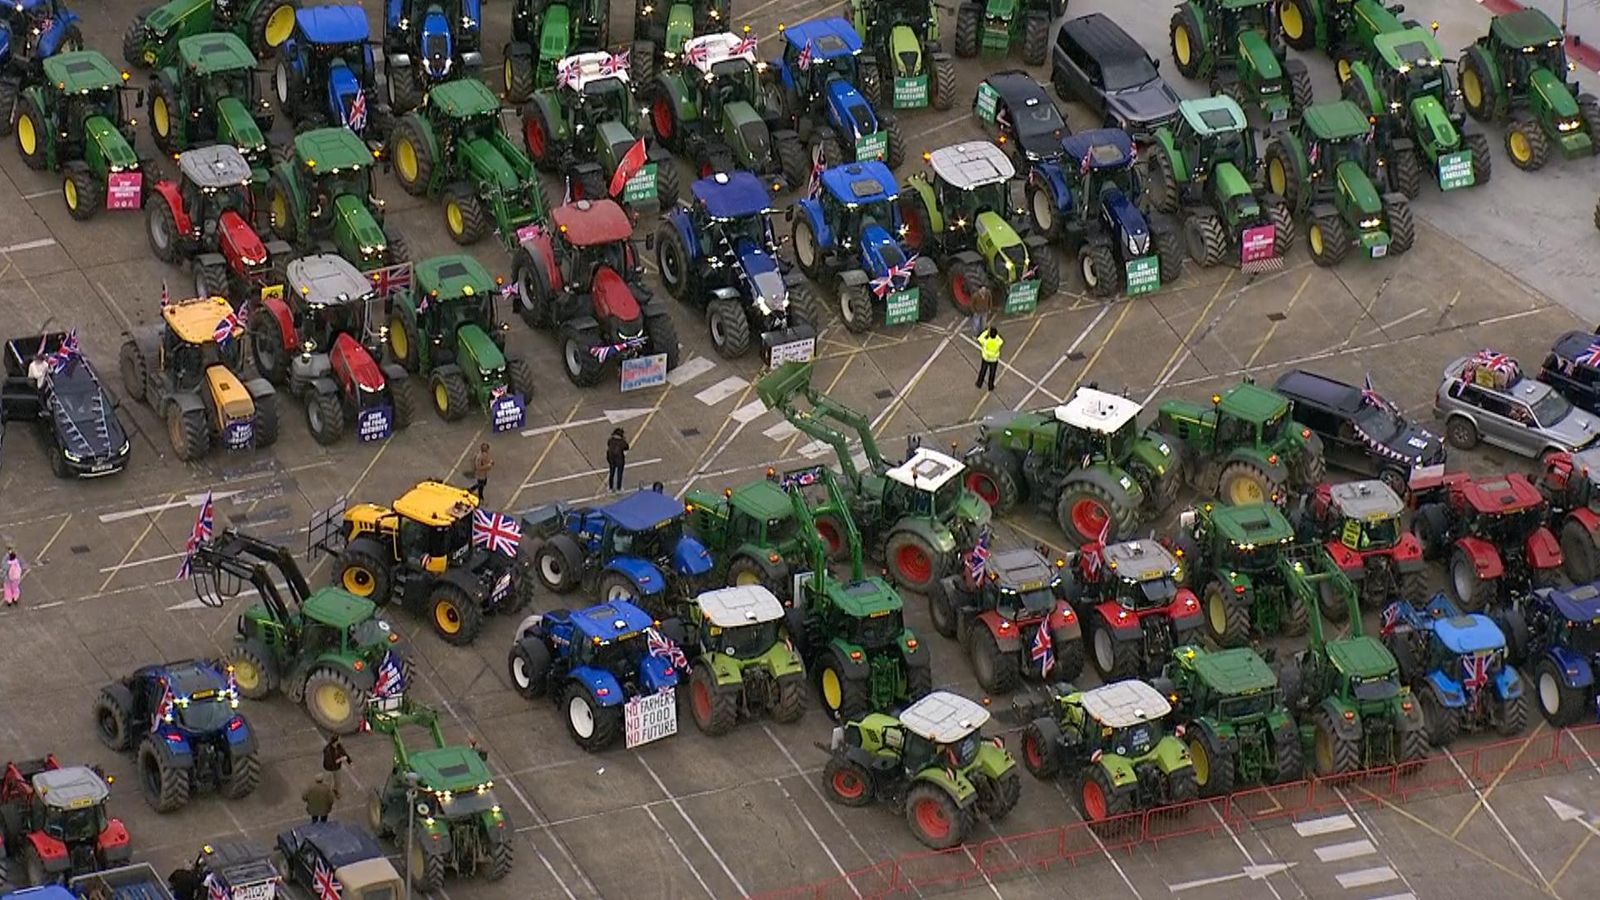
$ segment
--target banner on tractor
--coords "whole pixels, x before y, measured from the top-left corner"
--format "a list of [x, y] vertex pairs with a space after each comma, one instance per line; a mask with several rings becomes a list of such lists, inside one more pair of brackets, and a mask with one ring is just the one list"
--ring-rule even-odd
[[229, 450], [247, 449], [254, 444], [254, 423], [250, 421], [237, 421], [229, 423], [225, 428], [222, 437], [222, 445]]
[[393, 418], [392, 409], [387, 406], [378, 406], [362, 410], [358, 414], [357, 436], [360, 442], [371, 442], [384, 440], [391, 436], [393, 429]]
[[493, 431], [497, 433], [523, 428], [525, 422], [525, 403], [519, 394], [508, 393], [491, 401], [489, 411]]
[[1154, 292], [1160, 287], [1160, 268], [1159, 259], [1154, 256], [1145, 256], [1129, 260], [1125, 265], [1125, 294], [1130, 297]]
[[1276, 228], [1269, 224], [1245, 228], [1241, 240], [1241, 266], [1265, 261], [1273, 258], [1276, 252]]
[[974, 113], [980, 120], [992, 124], [996, 121], [997, 111], [998, 92], [986, 81], [979, 85], [975, 100]]
[[768, 365], [774, 367], [786, 362], [808, 362], [815, 356], [815, 338], [809, 337], [774, 345], [770, 351]]
[[621, 199], [624, 204], [648, 203], [658, 202], [657, 184], [657, 163], [647, 163], [636, 172], [624, 183]]
[[928, 74], [915, 76], [894, 78], [892, 105], [895, 109], [913, 109], [926, 107], [929, 103], [929, 95]]
[[661, 353], [622, 360], [620, 365], [621, 391], [625, 392], [664, 385], [666, 381], [667, 367], [667, 354]]
[[259, 298], [263, 303], [270, 300], [277, 300], [282, 301], [284, 297], [285, 286], [281, 283], [274, 283], [272, 284], [263, 284], [260, 289]]
[[1037, 306], [1040, 284], [1038, 280], [1034, 278], [1012, 284], [1008, 289], [1004, 306], [1004, 312], [1008, 314], [1018, 314], [1032, 312]]
[[108, 173], [108, 184], [105, 204], [108, 210], [139, 210], [142, 206], [142, 173], [138, 171]]
[[1469, 149], [1452, 153], [1444, 154], [1439, 157], [1438, 178], [1440, 188], [1445, 191], [1472, 186], [1476, 183], [1473, 169], [1472, 154]]
[[856, 161], [870, 161], [884, 159], [887, 153], [888, 135], [886, 131], [879, 130], [875, 132], [859, 136], [856, 141]]
[[886, 326], [892, 326], [916, 323], [920, 318], [920, 288], [912, 287], [906, 289], [892, 292], [887, 295], [884, 306]]
[[675, 690], [669, 688], [652, 694], [636, 697], [627, 701], [625, 705], [625, 742], [627, 748], [632, 748], [676, 734], [678, 728], [677, 723]]

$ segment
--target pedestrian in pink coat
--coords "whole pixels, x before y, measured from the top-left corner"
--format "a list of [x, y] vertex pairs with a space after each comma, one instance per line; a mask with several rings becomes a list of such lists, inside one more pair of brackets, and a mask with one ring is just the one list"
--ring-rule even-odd
[[23, 567], [13, 548], [8, 548], [4, 561], [0, 566], [0, 580], [3, 580], [3, 589], [4, 605], [8, 607], [16, 605], [20, 601]]

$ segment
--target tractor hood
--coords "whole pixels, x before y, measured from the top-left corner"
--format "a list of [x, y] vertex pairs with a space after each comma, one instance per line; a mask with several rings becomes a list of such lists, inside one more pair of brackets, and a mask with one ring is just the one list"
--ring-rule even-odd
[[107, 165], [119, 170], [134, 170], [138, 168], [138, 158], [131, 146], [111, 120], [100, 114], [88, 118], [84, 124], [84, 132], [88, 141], [96, 147]]
[[458, 359], [464, 364], [469, 360], [475, 363], [478, 370], [485, 373], [503, 370], [506, 365], [506, 359], [503, 353], [478, 323], [467, 323], [457, 328]]
[[1414, 126], [1414, 131], [1422, 143], [1446, 150], [1457, 147], [1461, 139], [1460, 134], [1452, 123], [1441, 102], [1435, 96], [1425, 95], [1412, 100], [1410, 112]]
[[542, 25], [539, 29], [539, 39], [538, 58], [542, 60], [560, 60], [568, 55], [571, 13], [566, 5], [559, 3], [551, 3], [545, 7], [542, 16]]
[[1018, 5], [1017, 0], [987, 0], [985, 7], [985, 17], [993, 19], [999, 19], [1009, 23], [1017, 13]]
[[213, 400], [224, 421], [235, 421], [252, 418], [254, 414], [254, 405], [250, 394], [236, 375], [223, 364], [217, 364], [206, 368], [206, 377], [211, 389]]
[[237, 263], [244, 269], [265, 265], [268, 260], [268, 254], [258, 234], [245, 218], [232, 208], [222, 212], [218, 220], [218, 239], [223, 255], [229, 260]]
[[764, 249], [749, 239], [741, 239], [736, 243], [735, 252], [740, 268], [741, 275], [747, 286], [747, 292], [758, 311], [764, 315], [783, 310], [787, 307], [787, 290], [782, 276], [773, 257]]
[[361, 86], [357, 76], [344, 60], [340, 59], [331, 63], [328, 75], [328, 92], [329, 110], [337, 115], [339, 123], [349, 126], [349, 112], [356, 96], [361, 92]]
[[1364, 215], [1376, 215], [1381, 213], [1382, 205], [1379, 195], [1367, 174], [1357, 163], [1346, 159], [1338, 164], [1335, 177], [1339, 194], [1345, 197], [1350, 206]]
[[1276, 54], [1262, 32], [1255, 30], [1247, 30], [1239, 36], [1238, 40], [1240, 56], [1243, 62], [1242, 69], [1256, 71], [1262, 84], [1284, 78], [1284, 70]]
[[923, 68], [922, 59], [922, 44], [913, 28], [907, 25], [895, 25], [890, 32], [889, 45], [893, 61], [893, 77], [910, 77], [920, 74]]
[[468, 167], [481, 182], [492, 183], [505, 195], [515, 195], [519, 184], [517, 174], [491, 141], [482, 137], [475, 137], [466, 142], [464, 149]]
[[622, 158], [636, 143], [637, 138], [623, 123], [615, 120], [607, 120], [598, 124], [596, 139], [599, 144], [599, 156], [605, 163], [608, 170], [614, 171]]
[[334, 241], [348, 259], [365, 262], [386, 247], [386, 239], [382, 230], [361, 198], [348, 194], [342, 194], [334, 199]]
[[843, 134], [853, 139], [863, 135], [875, 133], [878, 127], [876, 118], [871, 107], [851, 83], [839, 77], [829, 79], [825, 89], [829, 113], [829, 121]]
[[863, 268], [873, 277], [882, 276], [889, 268], [903, 264], [906, 257], [900, 244], [883, 225], [873, 222], [866, 225], [861, 231], [861, 250], [863, 258]]
[[661, 50], [675, 56], [681, 54], [688, 39], [695, 35], [694, 12], [694, 4], [679, 1], [671, 5], [668, 11], [664, 44]]
[[[62, 43], [74, 25], [80, 21], [78, 15], [60, 8], [53, 16], [47, 13], [42, 22], [45, 26], [38, 38], [32, 55], [34, 59], [41, 60], [54, 56], [61, 48]], [[9, 33], [5, 37], [5, 42], [9, 44]], [[36, 20], [32, 23], [36, 26], [42, 21]], [[24, 7], [19, 3], [16, 8], [20, 10]]]
[[771, 139], [764, 120], [749, 103], [741, 100], [725, 105], [723, 113], [723, 134], [730, 142], [744, 167], [756, 172], [762, 172], [771, 169], [768, 161], [772, 158]]
[[1215, 165], [1210, 181], [1209, 190], [1213, 191], [1220, 207], [1234, 210], [1243, 224], [1250, 225], [1260, 223], [1264, 218], [1264, 213], [1248, 180], [1233, 162], [1225, 161]]
[[429, 78], [442, 79], [450, 74], [453, 64], [453, 38], [448, 20], [441, 7], [433, 6], [426, 11], [421, 24], [420, 35], [422, 65]]
[[218, 140], [239, 148], [241, 152], [248, 154], [265, 149], [266, 141], [261, 129], [243, 101], [235, 96], [226, 96], [219, 100], [216, 105]]
[[1571, 93], [1561, 79], [1545, 68], [1537, 68], [1529, 75], [1530, 90], [1537, 92], [1544, 100], [1554, 116], [1565, 118], [1579, 116], [1579, 108]]
[[632, 290], [622, 276], [609, 266], [601, 266], [595, 270], [591, 288], [592, 302], [596, 317], [611, 320], [618, 324], [637, 323], [641, 317], [641, 310]]
[[340, 333], [335, 337], [329, 352], [329, 356], [336, 369], [342, 368], [349, 372], [354, 383], [363, 390], [374, 393], [382, 391], [386, 384], [385, 378], [371, 352], [352, 336], [346, 333]]
[[671, 551], [671, 566], [673, 571], [680, 576], [694, 577], [704, 575], [712, 570], [712, 559], [706, 547], [694, 537], [686, 535], [681, 537]]
[[1012, 284], [1023, 280], [1027, 265], [1027, 251], [1018, 233], [1004, 218], [992, 211], [985, 211], [978, 214], [975, 224], [978, 252], [988, 261], [992, 275], [1003, 284]]
[[1102, 192], [1100, 196], [1102, 215], [1123, 246], [1124, 251], [1131, 257], [1145, 256], [1150, 250], [1151, 237], [1148, 223], [1144, 215], [1119, 188], [1111, 187]]

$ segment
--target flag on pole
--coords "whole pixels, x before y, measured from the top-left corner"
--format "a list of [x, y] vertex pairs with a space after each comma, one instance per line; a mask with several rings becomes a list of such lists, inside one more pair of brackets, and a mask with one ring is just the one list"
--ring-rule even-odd
[[371, 693], [373, 697], [381, 699], [402, 695], [406, 687], [406, 678], [403, 666], [395, 651], [391, 650], [386, 652], [375, 673], [374, 686]]
[[58, 374], [64, 371], [81, 352], [77, 335], [76, 329], [72, 329], [67, 334], [58, 347], [51, 355], [48, 361], [51, 374]]
[[647, 640], [647, 647], [650, 655], [666, 660], [673, 668], [683, 672], [688, 672], [690, 667], [687, 658], [680, 647], [676, 643], [662, 635], [660, 631], [655, 628], [650, 628], [646, 630]]
[[685, 53], [685, 60], [690, 64], [699, 67], [704, 66], [709, 58], [709, 49], [705, 41], [690, 41]]
[[355, 96], [351, 102], [347, 118], [347, 125], [349, 129], [358, 133], [364, 131], [368, 118], [368, 110], [367, 101], [363, 90], [358, 89]]
[[230, 311], [215, 326], [212, 337], [217, 344], [225, 344], [232, 340], [237, 334], [242, 334], [244, 328], [236, 312]]
[[619, 161], [617, 168], [611, 179], [609, 187], [609, 194], [613, 197], [620, 197], [628, 181], [643, 168], [647, 160], [647, 151], [644, 139], [640, 137], [630, 148]]
[[809, 39], [797, 57], [796, 63], [798, 68], [803, 71], [808, 70], [814, 58], [812, 44]]
[[233, 892], [219, 877], [216, 872], [209, 872], [203, 883], [207, 892], [207, 900], [234, 900]]
[[1079, 552], [1080, 566], [1086, 579], [1091, 580], [1098, 579], [1103, 563], [1103, 553], [1109, 537], [1111, 521], [1108, 515], [1104, 521], [1098, 534], [1094, 541], [1081, 547]]
[[1041, 678], [1048, 678], [1049, 674], [1054, 667], [1056, 660], [1051, 637], [1048, 631], [1048, 618], [1040, 624], [1030, 648], [1030, 659], [1040, 667]]
[[171, 720], [175, 703], [175, 699], [169, 682], [163, 680], [163, 693], [152, 716], [150, 727], [151, 732], [157, 731], [163, 723]]
[[1380, 637], [1386, 637], [1393, 633], [1398, 625], [1400, 616], [1400, 605], [1398, 601], [1390, 604], [1382, 610], [1380, 618]]
[[214, 528], [214, 514], [212, 493], [208, 491], [187, 542], [184, 558], [177, 576], [180, 581], [191, 577], [191, 565], [193, 557], [201, 544], [212, 539]]
[[492, 552], [496, 552], [512, 557], [516, 556], [520, 542], [520, 526], [515, 518], [498, 513], [486, 513], [481, 510], [474, 510], [471, 538], [472, 545], [488, 548]]
[[165, 308], [171, 304], [171, 300], [169, 288], [167, 282], [163, 279], [160, 300], [160, 307]]
[[825, 169], [825, 160], [822, 146], [819, 142], [812, 147], [812, 162], [807, 191], [809, 197], [816, 197], [821, 190], [821, 177]]
[[734, 45], [731, 52], [735, 56], [742, 56], [746, 54], [754, 55], [757, 51], [757, 39], [752, 35], [746, 33], [738, 44]]
[[987, 561], [990, 555], [990, 546], [992, 534], [991, 529], [985, 527], [980, 534], [976, 543], [966, 558], [966, 572], [969, 582], [975, 584], [979, 582], [987, 570]]

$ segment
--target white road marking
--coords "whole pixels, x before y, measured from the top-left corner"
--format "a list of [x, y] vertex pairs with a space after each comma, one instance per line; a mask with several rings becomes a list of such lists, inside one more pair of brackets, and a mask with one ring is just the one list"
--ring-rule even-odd
[[43, 238], [0, 247], [0, 253], [9, 253], [41, 248], [51, 246], [57, 244], [54, 238]]
[[1406, 893], [1395, 894], [1377, 898], [1373, 898], [1373, 900], [1417, 900], [1417, 898], [1412, 892], [1404, 892]]
[[1547, 891], [1551, 890], [1552, 885], [1518, 839], [1505, 824], [1498, 812], [1490, 802], [1488, 794], [1479, 789], [1453, 755], [1446, 751], [1446, 755], [1453, 767], [1466, 783], [1470, 785], [1479, 803], [1530, 870], [1534, 872]]
[[1297, 822], [1292, 825], [1301, 838], [1309, 838], [1353, 829], [1357, 826], [1347, 814], [1337, 815]]
[[1600, 836], [1600, 816], [1587, 815], [1583, 810], [1552, 797], [1545, 795], [1545, 800], [1559, 820], [1566, 822], [1576, 821], [1596, 836]]
[[677, 367], [668, 372], [666, 379], [672, 385], [679, 386], [715, 368], [715, 363], [703, 357], [694, 357], [686, 361], [681, 362]]
[[661, 822], [653, 810], [648, 806], [644, 806], [643, 810], [667, 840], [682, 862], [685, 868], [689, 870], [708, 898], [715, 900], [716, 895], [701, 875], [698, 868], [688, 858], [672, 834]]
[[[107, 524], [179, 507], [199, 508], [203, 504], [207, 493], [187, 494], [184, 499], [150, 505], [130, 510], [126, 510], [103, 514], [98, 517], [99, 522]], [[224, 491], [211, 493], [214, 502], [238, 495], [241, 491]]]
[[875, 435], [879, 427], [919, 383], [929, 369], [961, 331], [963, 323], [958, 321], [952, 330], [943, 339], [919, 368], [897, 391], [893, 398], [878, 415], [874, 417], [870, 424], [870, 429]]
[[192, 599], [165, 608], [170, 611], [192, 610], [196, 609], [207, 608], [208, 604], [198, 599]]
[[[564, 475], [524, 482], [520, 487], [524, 489], [559, 483], [602, 474], [607, 474], [609, 470], [605, 468], [597, 468]], [[628, 460], [626, 470], [656, 464], [662, 462], [662, 458], [650, 458], [642, 460]]]
[[566, 422], [562, 422], [521, 431], [520, 434], [525, 437], [534, 436], [602, 422], [617, 424], [652, 413], [652, 408], [627, 408], [618, 410], [605, 410], [603, 415]]
[[746, 898], [750, 895], [697, 824], [690, 816], [677, 797], [673, 795], [648, 763], [644, 756], [635, 752], [635, 757], [658, 788], [693, 832], [741, 896]]
[[1108, 314], [1114, 304], [1108, 303], [1101, 306], [1099, 312], [1080, 332], [1069, 347], [1060, 355], [1056, 361], [1037, 382], [1033, 382], [1033, 388], [1019, 401], [1014, 405], [1013, 410], [1019, 410], [1028, 404], [1036, 392], [1043, 390], [1042, 385], [1047, 382], [1078, 348], [1086, 338]]
[[1316, 855], [1323, 863], [1341, 861], [1373, 854], [1377, 851], [1375, 846], [1365, 839], [1315, 848]]
[[800, 432], [787, 420], [783, 420], [764, 430], [763, 434], [775, 441], [786, 441], [791, 437]]
[[799, 454], [807, 459], [814, 459], [828, 453], [831, 448], [827, 443], [819, 440], [814, 440], [802, 446], [798, 450]]
[[750, 383], [740, 376], [729, 376], [694, 395], [695, 399], [704, 404], [710, 406], [721, 402], [743, 391]]
[[55, 195], [59, 193], [59, 189], [54, 188], [38, 191], [22, 195], [22, 199], [29, 200]]
[[30, 608], [34, 610], [39, 610], [48, 609], [64, 605], [66, 601], [54, 601], [48, 603], [30, 606], [24, 608]]
[[1201, 887], [1206, 887], [1238, 880], [1248, 879], [1254, 881], [1259, 881], [1292, 868], [1296, 863], [1276, 863], [1260, 865], [1247, 865], [1239, 872], [1181, 883], [1169, 886], [1170, 891], [1175, 894]]
[[755, 400], [735, 410], [730, 414], [730, 418], [742, 424], [751, 421], [765, 413], [767, 409], [763, 402]]
[[962, 114], [954, 117], [921, 130], [910, 135], [910, 138], [914, 140], [942, 131], [961, 122], [972, 118], [970, 112], [963, 112]]
[[1383, 866], [1336, 875], [1337, 879], [1342, 887], [1349, 889], [1369, 886], [1395, 880], [1399, 877], [1395, 870], [1388, 866]]
[[132, 562], [127, 562], [111, 566], [99, 568], [99, 574], [106, 574], [158, 562], [180, 559], [187, 554], [179, 552], [144, 559]]

